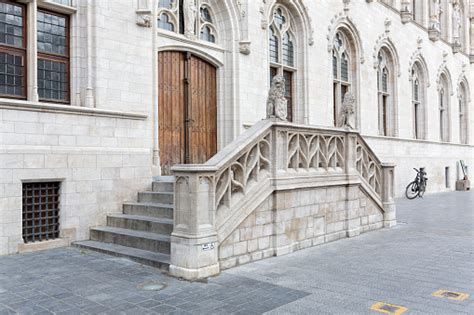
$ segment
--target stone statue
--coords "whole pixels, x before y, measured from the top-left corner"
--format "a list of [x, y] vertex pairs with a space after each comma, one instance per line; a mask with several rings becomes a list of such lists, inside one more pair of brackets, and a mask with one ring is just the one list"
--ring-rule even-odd
[[460, 44], [462, 19], [460, 7], [460, 5], [458, 1], [457, 1], [453, 3], [453, 17], [452, 15], [453, 21], [453, 39], [455, 44]]
[[346, 92], [344, 96], [344, 97], [341, 110], [339, 123], [338, 126], [353, 129], [355, 129], [355, 99], [354, 95], [350, 92]]
[[440, 13], [441, 9], [440, 0], [432, 0], [432, 12], [430, 16], [430, 29], [437, 30], [435, 31], [440, 31]]
[[183, 6], [184, 26], [185, 30], [184, 33], [187, 38], [192, 39], [195, 37], [195, 27], [196, 15], [197, 9], [195, 4], [195, 0], [183, 0]]
[[287, 101], [285, 97], [285, 78], [281, 75], [277, 75], [273, 77], [267, 100], [267, 118], [277, 118], [286, 121], [287, 119]]

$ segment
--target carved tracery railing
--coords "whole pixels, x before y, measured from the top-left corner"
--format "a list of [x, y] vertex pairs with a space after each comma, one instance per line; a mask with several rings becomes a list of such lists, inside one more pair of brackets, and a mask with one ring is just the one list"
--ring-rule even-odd
[[288, 149], [287, 168], [295, 170], [302, 169], [308, 170], [312, 169], [317, 171], [321, 170], [326, 171], [331, 170], [341, 170], [344, 168], [345, 160], [345, 150], [344, 135], [329, 135], [316, 132], [288, 132]]
[[381, 176], [382, 176], [381, 163], [359, 136], [356, 142], [356, 168], [359, 173], [362, 177], [370, 186], [377, 195], [379, 197], [381, 197], [382, 186], [381, 188], [382, 181]]
[[215, 185], [215, 204], [217, 209], [222, 206], [230, 207], [233, 203], [233, 197], [236, 195], [245, 195], [248, 189], [254, 184], [258, 183], [261, 178], [269, 175], [271, 166], [271, 134], [269, 130], [258, 141], [245, 151], [227, 166], [216, 174]]

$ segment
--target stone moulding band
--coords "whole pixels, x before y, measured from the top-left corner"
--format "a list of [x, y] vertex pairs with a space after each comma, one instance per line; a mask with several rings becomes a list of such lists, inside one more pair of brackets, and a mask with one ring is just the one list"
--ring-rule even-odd
[[10, 100], [0, 99], [0, 109], [17, 110], [64, 114], [80, 115], [105, 117], [136, 120], [146, 120], [149, 115], [138, 113], [117, 111], [102, 109], [64, 105], [60, 105], [37, 102], [24, 101], [18, 100]]

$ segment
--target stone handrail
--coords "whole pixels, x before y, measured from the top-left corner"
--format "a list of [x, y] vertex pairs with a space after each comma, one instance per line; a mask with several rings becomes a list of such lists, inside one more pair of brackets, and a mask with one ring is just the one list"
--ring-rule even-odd
[[[394, 164], [382, 164], [357, 131], [343, 129], [300, 125], [274, 120], [262, 120], [241, 135], [204, 164], [198, 165], [178, 165], [171, 168], [175, 178], [175, 219], [172, 237], [170, 273], [187, 278], [198, 278], [218, 272], [218, 243], [222, 241], [262, 202], [275, 190], [293, 189], [333, 185], [361, 185], [368, 195], [380, 208], [382, 212], [387, 212], [387, 226], [393, 219], [393, 174]], [[183, 251], [192, 256], [196, 259], [182, 256]]]

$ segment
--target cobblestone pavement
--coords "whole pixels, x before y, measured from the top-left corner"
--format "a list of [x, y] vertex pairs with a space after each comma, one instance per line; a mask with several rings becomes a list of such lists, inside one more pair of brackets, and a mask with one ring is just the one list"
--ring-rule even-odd
[[[406, 314], [474, 314], [474, 193], [454, 192], [429, 196], [412, 201], [398, 200], [399, 225], [394, 229], [371, 232], [357, 237], [303, 250], [289, 255], [264, 260], [225, 271], [219, 276], [204, 282], [191, 283], [171, 278], [154, 269], [119, 258], [73, 248], [68, 248], [25, 254], [0, 257], [0, 314], [99, 314], [142, 314], [151, 313], [194, 314], [258, 314], [268, 312], [272, 314], [378, 314], [369, 308], [378, 301], [407, 307]], [[439, 288], [469, 294], [468, 298], [462, 301], [432, 296]], [[152, 284], [156, 281], [167, 286], [161, 291], [143, 291], [143, 284]]]

